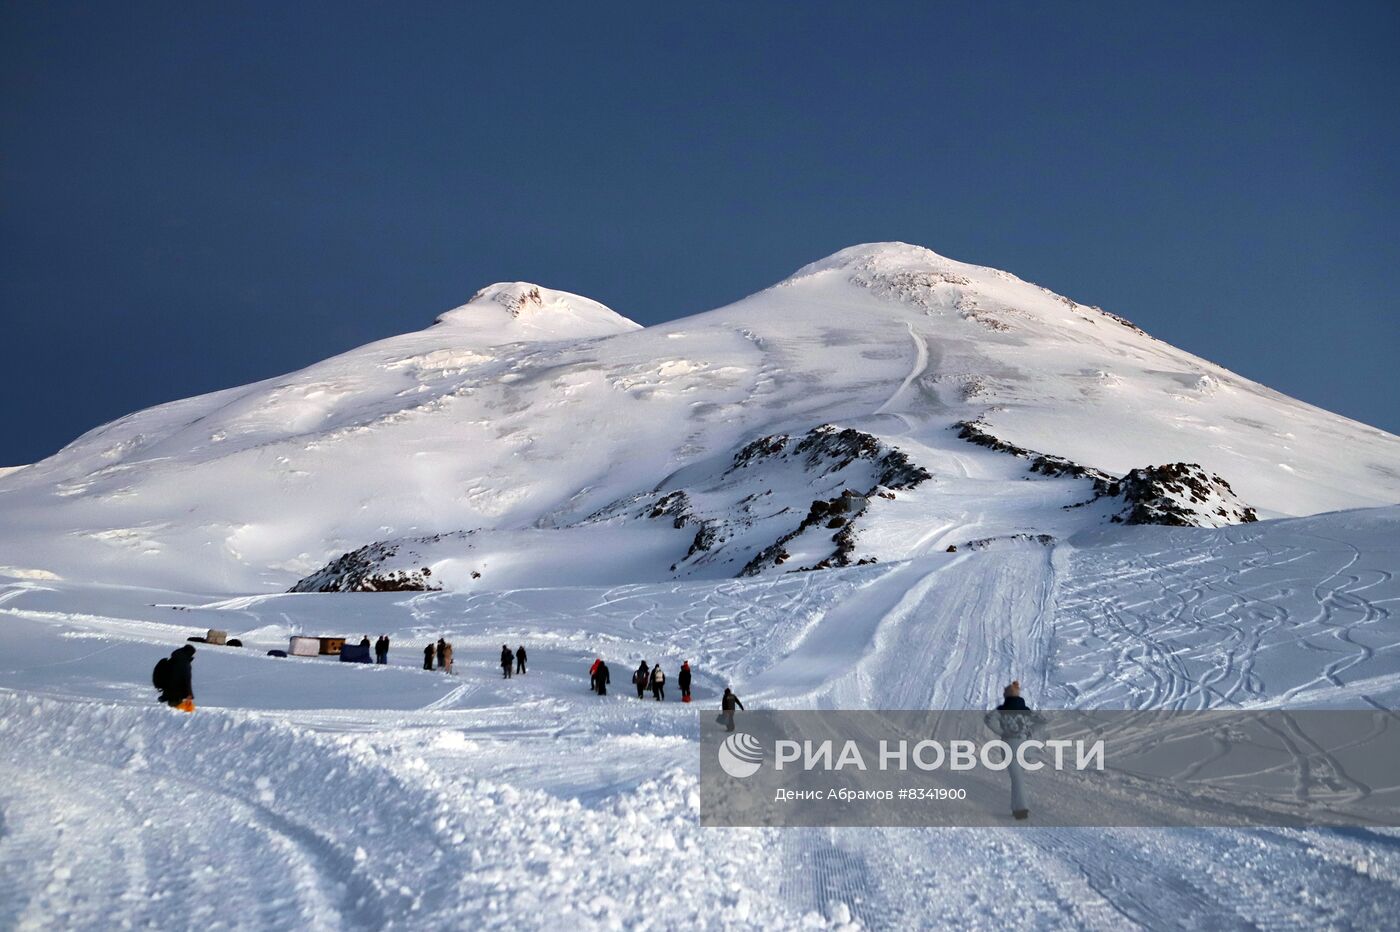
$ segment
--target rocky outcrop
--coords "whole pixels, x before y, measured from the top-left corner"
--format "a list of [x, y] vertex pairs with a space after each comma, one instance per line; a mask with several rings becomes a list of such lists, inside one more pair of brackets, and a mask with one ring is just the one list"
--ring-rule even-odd
[[1054, 455], [1039, 453], [1007, 442], [991, 433], [983, 421], [960, 421], [953, 426], [958, 432], [958, 437], [983, 447], [1028, 460], [1030, 472], [1051, 477], [1066, 477], [1087, 479], [1093, 483], [1097, 492], [1106, 493], [1109, 486], [1117, 480], [1109, 474]]
[[1124, 507], [1109, 520], [1132, 525], [1160, 525], [1190, 527], [1216, 527], [1258, 521], [1258, 516], [1254, 509], [1240, 500], [1226, 480], [1196, 464], [1174, 463], [1134, 469], [1121, 480], [1118, 494]]
[[376, 542], [343, 555], [315, 573], [297, 582], [288, 592], [377, 592], [400, 591], [436, 591], [442, 588], [432, 584], [432, 570], [426, 566], [409, 569], [386, 569], [385, 564], [399, 556], [399, 545], [395, 543]]
[[1118, 499], [1122, 505], [1108, 517], [1111, 522], [1135, 525], [1214, 527], [1257, 521], [1257, 513], [1237, 496], [1226, 480], [1196, 464], [1180, 463], [1136, 468], [1121, 479], [1063, 458], [1036, 452], [1007, 442], [993, 434], [981, 420], [954, 424], [960, 438], [984, 447], [1028, 460], [1030, 472], [1051, 477], [1077, 478], [1090, 481], [1093, 491], [1092, 497], [1071, 507], [1083, 507], [1108, 499]]
[[794, 444], [791, 436], [786, 434], [761, 437], [747, 444], [735, 456], [729, 472], [754, 466], [767, 460], [788, 457], [800, 457], [811, 472], [826, 475], [844, 470], [861, 459], [876, 468], [876, 484], [893, 490], [910, 488], [932, 477], [927, 470], [911, 461], [904, 452], [885, 444], [872, 435], [855, 429], [826, 424], [811, 430]]
[[856, 546], [855, 520], [867, 510], [869, 497], [847, 489], [839, 497], [812, 502], [807, 514], [797, 527], [757, 553], [739, 573], [740, 577], [757, 575], [766, 569], [785, 564], [791, 557], [786, 545], [811, 529], [835, 529], [829, 540], [835, 545], [830, 555], [808, 566], [795, 567], [801, 570], [825, 569], [851, 565], [860, 565], [875, 562], [873, 558], [851, 560]]
[[863, 431], [826, 424], [801, 434], [767, 434], [747, 442], [713, 473], [688, 474], [684, 488], [662, 488], [612, 504], [589, 517], [588, 522], [607, 522], [637, 517], [669, 521], [674, 528], [696, 528], [686, 554], [670, 567], [677, 574], [731, 562], [740, 575], [751, 575], [783, 565], [790, 569], [819, 569], [871, 561], [857, 556], [858, 519], [865, 514], [872, 499], [893, 498], [897, 490], [911, 489], [931, 478], [931, 474], [898, 449]]

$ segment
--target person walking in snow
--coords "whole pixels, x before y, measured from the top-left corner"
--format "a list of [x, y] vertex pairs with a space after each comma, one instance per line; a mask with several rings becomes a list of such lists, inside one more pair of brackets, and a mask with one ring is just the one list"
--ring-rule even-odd
[[423, 669], [429, 671], [433, 670], [434, 652], [434, 645], [431, 643], [424, 648], [424, 662]]
[[644, 659], [634, 674], [632, 678], [636, 688], [638, 699], [644, 698], [645, 692], [650, 682], [650, 668]]
[[447, 644], [444, 638], [440, 637], [436, 644], [437, 665], [440, 669], [445, 667]]
[[515, 655], [516, 661], [516, 668], [515, 673], [524, 675], [526, 672], [527, 652], [523, 645], [519, 645]]
[[597, 671], [602, 662], [601, 658], [596, 658], [590, 667], [590, 689], [596, 693], [598, 689], [597, 678]]
[[174, 650], [169, 657], [159, 660], [153, 671], [153, 683], [159, 691], [158, 700], [181, 711], [194, 712], [191, 664], [197, 650], [192, 645], [186, 644]]
[[454, 651], [452, 643], [447, 642], [443, 651], [441, 667], [443, 671], [449, 674], [453, 674], [453, 655]]
[[684, 661], [678, 674], [678, 685], [681, 691], [682, 702], [691, 702], [691, 670], [688, 661]]
[[507, 645], [503, 644], [500, 656], [500, 665], [503, 671], [503, 678], [509, 678], [512, 676], [513, 662], [514, 658], [510, 650]]
[[726, 726], [726, 731], [731, 732], [735, 731], [735, 709], [744, 709], [743, 704], [730, 688], [726, 686], [722, 698], [722, 705], [721, 718]]
[[606, 663], [599, 659], [597, 665], [594, 675], [595, 688], [598, 695], [606, 695], [607, 687], [610, 682], [610, 673]]
[[650, 684], [655, 701], [664, 701], [664, 693], [665, 675], [659, 663], [652, 668]]
[[1029, 818], [1029, 807], [1024, 784], [1024, 774], [1020, 765], [1019, 752], [1021, 745], [1032, 737], [1036, 729], [1045, 723], [1045, 716], [1031, 710], [1022, 697], [1019, 681], [1013, 681], [1003, 689], [1003, 702], [984, 716], [984, 723], [1010, 747], [1010, 761], [1007, 768], [1011, 783], [1011, 806], [1013, 817], [1019, 821]]

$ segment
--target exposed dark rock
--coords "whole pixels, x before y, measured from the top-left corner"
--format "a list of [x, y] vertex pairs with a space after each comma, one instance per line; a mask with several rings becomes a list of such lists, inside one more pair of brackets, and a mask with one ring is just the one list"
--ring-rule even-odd
[[816, 500], [811, 503], [808, 513], [796, 528], [756, 554], [739, 573], [740, 577], [757, 575], [770, 565], [780, 565], [791, 557], [785, 546], [810, 528], [824, 523], [828, 529], [840, 529], [830, 537], [835, 546], [833, 553], [812, 566], [799, 569], [824, 569], [851, 565], [856, 542], [856, 518], [866, 511], [868, 495], [863, 496], [846, 489], [841, 495], [829, 500]]
[[[1041, 533], [1036, 534], [1025, 532], [1002, 536], [977, 539], [966, 542], [964, 546], [972, 550], [984, 550], [997, 543], [1006, 542], [1026, 542], [1035, 543], [1045, 546], [1049, 546], [1055, 543], [1055, 539], [1052, 535]], [[957, 548], [949, 547], [950, 552]]]
[[704, 521], [701, 525], [686, 554], [685, 560], [698, 553], [712, 549], [718, 537], [718, 530], [714, 522]]
[[[382, 573], [378, 569], [399, 552], [396, 545], [383, 542], [375, 542], [338, 558], [316, 573], [301, 580], [292, 587], [288, 592], [373, 592], [396, 591], [437, 591], [442, 587], [430, 585], [431, 570], [426, 567]], [[439, 537], [422, 539], [436, 541]]]
[[1125, 507], [1109, 520], [1131, 525], [1212, 526], [1255, 522], [1259, 519], [1255, 510], [1241, 501], [1224, 478], [1207, 472], [1198, 464], [1175, 463], [1134, 469], [1121, 481], [1121, 493]]
[[878, 469], [877, 484], [893, 491], [911, 488], [931, 478], [931, 473], [908, 458], [904, 452], [886, 445], [872, 435], [851, 428], [841, 429], [831, 425], [823, 425], [812, 430], [795, 446], [794, 453], [807, 456], [808, 465], [812, 467], [825, 466], [825, 472], [830, 473], [846, 468], [858, 459], [870, 460]]
[[669, 515], [673, 518], [673, 526], [679, 529], [691, 520], [689, 496], [683, 491], [677, 490], [668, 493], [656, 501], [648, 516], [654, 519]]
[[785, 449], [790, 438], [787, 434], [766, 436], [758, 438], [745, 445], [735, 456], [730, 470], [746, 467], [755, 462], [780, 455]]
[[996, 451], [1006, 453], [1030, 461], [1029, 470], [1034, 473], [1056, 478], [1063, 477], [1086, 479], [1093, 482], [1097, 494], [1117, 494], [1109, 489], [1117, 480], [1109, 474], [1054, 455], [1039, 453], [1007, 442], [988, 431], [985, 424], [979, 421], [961, 421], [953, 426], [958, 429], [959, 438]]
[[1255, 510], [1239, 500], [1227, 481], [1195, 464], [1178, 463], [1135, 469], [1121, 479], [1060, 457], [1039, 453], [1009, 443], [993, 435], [981, 421], [963, 421], [955, 425], [960, 438], [987, 448], [1030, 460], [1030, 471], [1041, 475], [1087, 479], [1093, 484], [1094, 496], [1067, 508], [1079, 508], [1107, 498], [1123, 498], [1124, 508], [1109, 518], [1115, 523], [1209, 527], [1257, 521]]

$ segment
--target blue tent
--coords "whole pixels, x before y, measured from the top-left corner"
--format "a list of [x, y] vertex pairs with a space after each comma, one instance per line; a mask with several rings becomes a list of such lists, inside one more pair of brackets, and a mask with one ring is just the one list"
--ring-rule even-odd
[[340, 662], [347, 662], [373, 664], [370, 646], [349, 643], [342, 645], [339, 655]]

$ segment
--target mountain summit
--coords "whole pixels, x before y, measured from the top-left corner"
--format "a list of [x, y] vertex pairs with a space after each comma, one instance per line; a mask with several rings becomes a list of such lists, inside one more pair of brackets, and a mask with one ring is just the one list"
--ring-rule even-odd
[[581, 339], [615, 334], [640, 329], [640, 325], [623, 317], [602, 304], [587, 298], [525, 282], [495, 283], [480, 290], [464, 305], [444, 313], [437, 318], [437, 323], [463, 329], [472, 328], [490, 339], [504, 342], [525, 339]]
[[950, 260], [915, 245], [884, 243], [850, 247], [730, 306], [643, 329], [590, 299], [521, 282], [491, 285], [423, 331], [382, 340], [281, 377], [140, 411], [91, 431], [49, 459], [0, 477], [0, 564], [60, 576], [79, 568], [104, 580], [226, 591], [283, 589], [364, 548], [421, 556], [400, 568], [474, 586], [715, 576], [904, 559], [937, 548], [1052, 536], [1148, 516], [1158, 522], [1215, 524], [1400, 502], [1400, 438], [1291, 399], [1151, 337], [1119, 316], [1065, 298], [1005, 272]]

